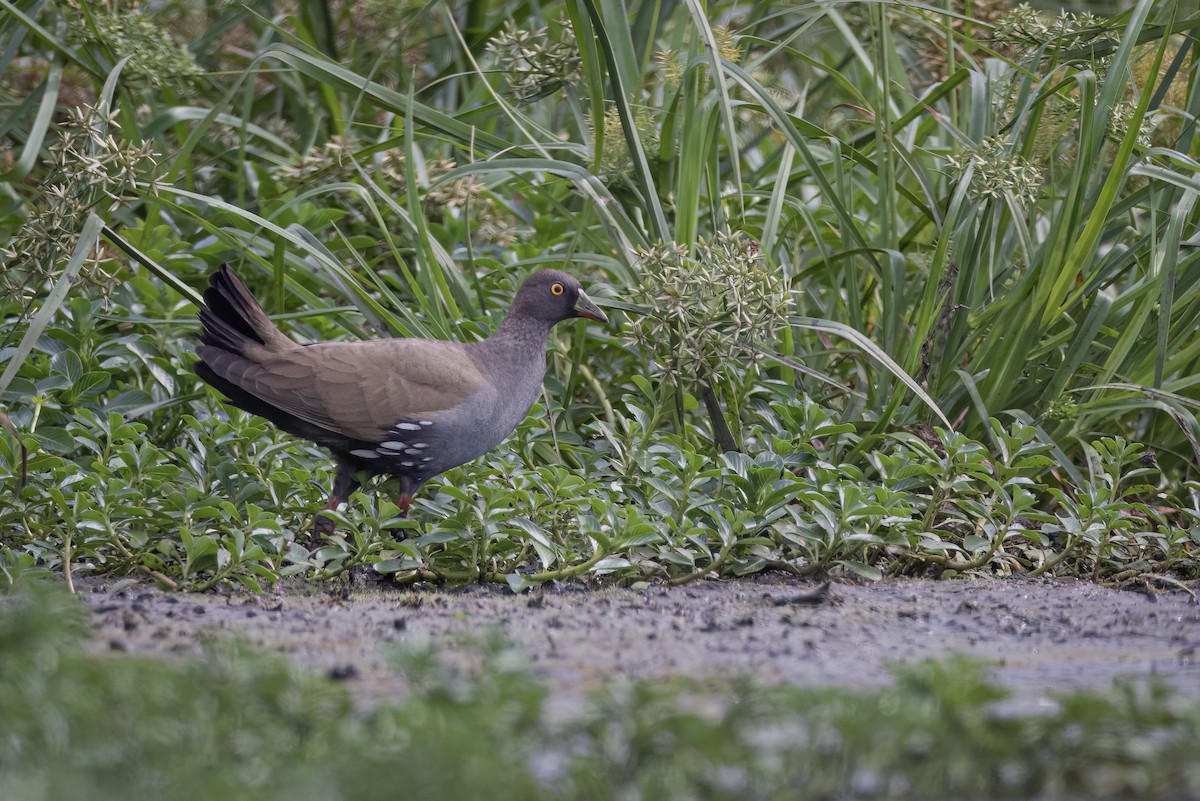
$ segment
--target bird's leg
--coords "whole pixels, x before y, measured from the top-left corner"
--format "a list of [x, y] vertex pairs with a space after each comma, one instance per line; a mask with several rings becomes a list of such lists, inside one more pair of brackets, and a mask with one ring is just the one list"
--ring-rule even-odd
[[399, 509], [401, 517], [407, 518], [410, 507], [416, 490], [420, 483], [407, 476], [399, 476], [400, 492], [397, 499], [397, 505]]
[[[314, 532], [319, 536], [323, 535], [326, 536], [331, 535], [335, 529], [335, 522], [329, 517], [319, 514], [314, 518]], [[329, 501], [322, 507], [322, 511], [336, 510], [344, 500], [336, 495], [331, 495]]]
[[[336, 510], [339, 505], [346, 500], [361, 484], [354, 478], [356, 469], [352, 463], [339, 459], [336, 462], [336, 470], [331, 494], [327, 503], [322, 507], [322, 511]], [[335, 522], [330, 518], [319, 513], [314, 520], [314, 533], [316, 538], [331, 535], [335, 529]]]

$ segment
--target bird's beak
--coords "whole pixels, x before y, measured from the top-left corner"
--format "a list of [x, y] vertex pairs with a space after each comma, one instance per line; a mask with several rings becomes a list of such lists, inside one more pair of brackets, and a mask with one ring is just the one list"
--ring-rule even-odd
[[580, 290], [573, 310], [577, 316], [594, 320], [604, 323], [608, 323], [608, 318], [603, 311], [599, 309], [588, 295], [582, 290]]

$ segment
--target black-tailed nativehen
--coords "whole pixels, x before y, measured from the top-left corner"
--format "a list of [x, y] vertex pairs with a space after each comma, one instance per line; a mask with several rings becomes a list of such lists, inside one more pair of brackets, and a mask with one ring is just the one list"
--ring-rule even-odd
[[[471, 343], [405, 338], [299, 345], [274, 325], [240, 278], [226, 265], [211, 276], [199, 316], [202, 326], [195, 370], [202, 379], [223, 393], [233, 405], [266, 419], [278, 427], [330, 450], [337, 465], [332, 491], [324, 510], [336, 509], [358, 486], [357, 471], [397, 476], [400, 484], [399, 508], [406, 511], [418, 486], [431, 477], [474, 459], [500, 444], [526, 415], [538, 395], [544, 378], [546, 342], [550, 330], [556, 323], [579, 316], [607, 323], [607, 318], [571, 275], [555, 270], [537, 270], [522, 284], [501, 324], [488, 339]], [[319, 514], [314, 522], [317, 534], [331, 534], [335, 523]]]

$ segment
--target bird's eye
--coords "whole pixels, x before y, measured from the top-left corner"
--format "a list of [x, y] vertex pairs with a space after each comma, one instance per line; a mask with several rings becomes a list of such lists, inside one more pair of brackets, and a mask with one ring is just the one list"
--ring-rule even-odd
[[557, 282], [552, 284], [550, 288], [551, 293], [556, 296], [562, 296], [565, 290], [564, 284]]

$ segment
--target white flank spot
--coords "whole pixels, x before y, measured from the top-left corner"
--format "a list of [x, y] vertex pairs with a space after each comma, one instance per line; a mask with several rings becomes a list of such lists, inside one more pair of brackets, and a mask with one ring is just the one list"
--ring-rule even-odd
[[395, 425], [395, 429], [407, 431], [419, 431], [422, 425], [406, 422], [402, 422]]
[[414, 462], [408, 461], [404, 461], [406, 462], [401, 462], [401, 466], [410, 468], [415, 466]]
[[407, 449], [404, 454], [411, 456], [417, 456], [421, 454], [421, 451], [416, 449]]
[[434, 422], [430, 421], [421, 421], [420, 420], [419, 425], [424, 426], [432, 426]]
[[412, 446], [416, 449], [422, 450], [428, 447], [428, 443], [417, 443]]
[[350, 454], [362, 458], [371, 459], [375, 459], [379, 458], [379, 454], [373, 450], [368, 450], [360, 449], [350, 451]]
[[421, 460], [423, 463], [432, 461], [432, 457], [425, 457]]
[[406, 443], [399, 441], [386, 441], [381, 443], [381, 447], [386, 449], [398, 451], [403, 450], [407, 447]]

